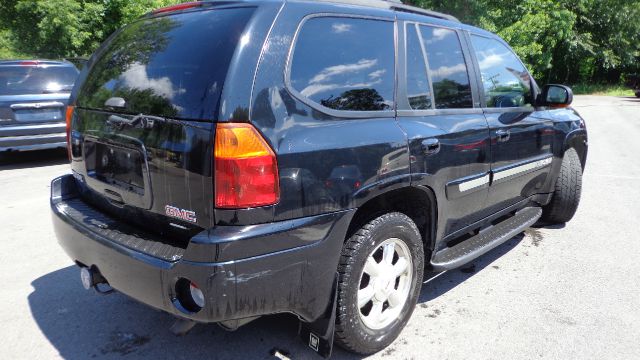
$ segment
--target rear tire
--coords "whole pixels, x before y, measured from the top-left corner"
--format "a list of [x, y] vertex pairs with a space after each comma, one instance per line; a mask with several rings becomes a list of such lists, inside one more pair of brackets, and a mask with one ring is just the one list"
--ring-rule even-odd
[[401, 213], [393, 212], [380, 216], [366, 224], [345, 242], [339, 264], [338, 300], [335, 337], [338, 344], [347, 350], [360, 354], [367, 355], [380, 351], [392, 343], [398, 336], [411, 316], [421, 289], [424, 267], [424, 255], [422, 238], [414, 222], [407, 216]]
[[561, 167], [560, 173], [556, 181], [554, 194], [550, 203], [543, 207], [543, 212], [542, 219], [547, 222], [554, 223], [565, 223], [572, 219], [579, 205], [581, 195], [582, 179], [582, 165], [575, 149], [571, 148], [565, 152]]

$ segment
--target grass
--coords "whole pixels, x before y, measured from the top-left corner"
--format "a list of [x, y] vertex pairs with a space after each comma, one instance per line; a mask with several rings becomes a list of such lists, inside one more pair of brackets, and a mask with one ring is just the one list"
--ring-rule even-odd
[[631, 96], [635, 96], [634, 91], [629, 88], [622, 85], [598, 84], [577, 84], [572, 86], [573, 94], [580, 95], [590, 95], [613, 96], [624, 96], [626, 97]]

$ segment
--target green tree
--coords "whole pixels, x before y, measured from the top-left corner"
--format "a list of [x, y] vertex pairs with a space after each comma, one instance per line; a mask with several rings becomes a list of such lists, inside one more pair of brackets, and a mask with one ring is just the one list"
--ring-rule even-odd
[[186, 1], [183, 0], [24, 0], [2, 0], [0, 7], [0, 30], [3, 36], [0, 42], [0, 56], [4, 57], [19, 54], [34, 57], [59, 58], [82, 56], [88, 56], [114, 31], [153, 9]]
[[482, 27], [503, 37], [526, 63], [535, 77], [544, 82], [619, 82], [626, 74], [640, 72], [640, 0], [409, 0], [414, 5], [453, 14], [465, 22]]

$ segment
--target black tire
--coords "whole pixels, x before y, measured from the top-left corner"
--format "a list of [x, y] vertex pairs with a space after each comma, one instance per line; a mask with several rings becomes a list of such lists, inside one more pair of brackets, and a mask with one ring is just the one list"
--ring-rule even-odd
[[635, 95], [636, 97], [640, 98], [640, 90], [636, 90]]
[[[380, 351], [392, 343], [398, 336], [408, 321], [415, 307], [421, 288], [424, 269], [424, 255], [422, 238], [414, 222], [407, 216], [401, 213], [395, 212], [382, 215], [363, 226], [345, 242], [342, 252], [338, 269], [339, 275], [337, 312], [335, 337], [337, 344], [349, 351], [360, 354], [367, 355]], [[411, 265], [406, 269], [413, 269], [413, 275], [408, 285], [409, 293], [403, 306], [398, 305], [398, 309], [402, 309], [397, 317], [388, 325], [380, 329], [374, 329], [367, 327], [360, 317], [360, 309], [358, 305], [358, 291], [361, 285], [361, 277], [367, 258], [388, 239], [398, 239], [404, 243], [411, 256]], [[394, 253], [393, 260], [397, 265], [397, 257], [399, 253]]]
[[551, 223], [565, 223], [572, 219], [579, 205], [581, 195], [582, 179], [582, 168], [580, 160], [575, 149], [571, 148], [565, 152], [562, 162], [561, 169], [555, 185], [555, 190], [551, 202], [543, 208], [542, 220]]

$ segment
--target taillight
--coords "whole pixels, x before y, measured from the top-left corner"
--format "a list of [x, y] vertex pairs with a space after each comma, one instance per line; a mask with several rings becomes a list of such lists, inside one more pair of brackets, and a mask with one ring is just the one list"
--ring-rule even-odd
[[279, 183], [277, 163], [275, 154], [267, 143], [252, 125], [244, 123], [218, 123], [216, 129], [214, 155], [215, 171], [214, 175], [215, 189], [215, 206], [219, 208], [245, 208], [271, 205], [277, 203], [279, 199]]
[[154, 15], [162, 13], [177, 11], [183, 10], [191, 8], [198, 7], [203, 5], [202, 3], [198, 1], [193, 1], [195, 2], [190, 2], [174, 5], [161, 8], [154, 10], [151, 13]]
[[66, 138], [68, 154], [69, 159], [71, 159], [71, 141], [70, 143], [71, 124], [74, 111], [74, 106], [67, 106], [66, 109]]

